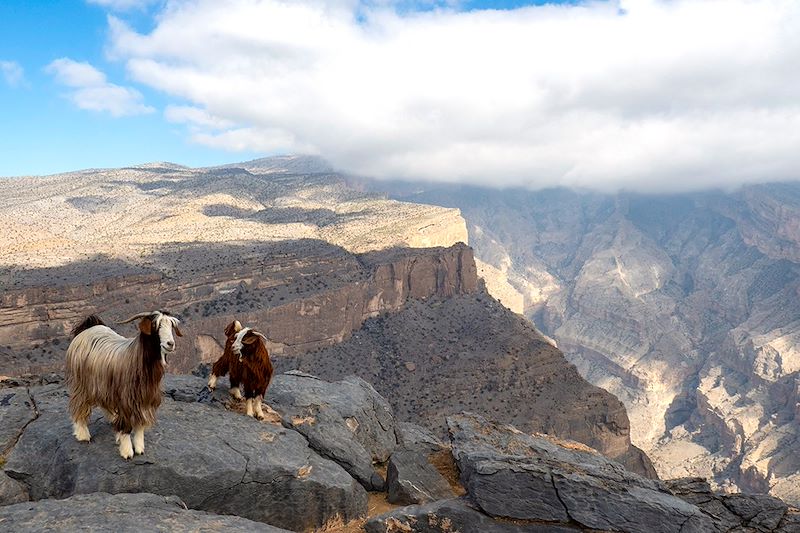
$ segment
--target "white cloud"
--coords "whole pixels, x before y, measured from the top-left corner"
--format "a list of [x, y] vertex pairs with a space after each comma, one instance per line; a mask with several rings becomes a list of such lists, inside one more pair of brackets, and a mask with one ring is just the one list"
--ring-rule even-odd
[[540, 187], [558, 184], [613, 189], [680, 190], [758, 181], [800, 178], [800, 102], [795, 94], [800, 81], [800, 2], [789, 0], [629, 0], [529, 7], [506, 11], [460, 11], [446, 8], [400, 14], [389, 1], [324, 0], [173, 0], [157, 14], [153, 31], [140, 35], [112, 16], [110, 54], [125, 61], [130, 75], [138, 81], [186, 101], [199, 111], [189, 133], [195, 141], [229, 149], [305, 151], [321, 154], [342, 169], [369, 175]]
[[144, 104], [142, 94], [135, 89], [121, 86], [108, 82], [105, 74], [86, 62], [77, 62], [67, 57], [55, 60], [45, 67], [45, 71], [53, 75], [58, 82], [73, 89], [67, 96], [77, 107], [82, 109], [101, 112], [107, 112], [115, 117], [145, 114], [153, 112], [153, 108]]
[[12, 87], [18, 87], [24, 83], [24, 70], [16, 61], [0, 60], [0, 73], [7, 84]]
[[195, 127], [206, 128], [214, 130], [234, 127], [234, 125], [231, 121], [210, 115], [208, 112], [200, 108], [189, 106], [170, 105], [165, 108], [164, 113], [165, 118], [170, 122], [188, 124]]

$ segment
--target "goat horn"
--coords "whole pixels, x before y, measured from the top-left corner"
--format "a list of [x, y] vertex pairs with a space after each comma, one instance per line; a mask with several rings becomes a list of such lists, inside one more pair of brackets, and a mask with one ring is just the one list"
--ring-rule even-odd
[[125, 320], [117, 322], [117, 324], [125, 324], [131, 322], [135, 320], [149, 316], [153, 314], [153, 312], [145, 312], [143, 313], [139, 313]]
[[256, 335], [262, 338], [265, 342], [269, 342], [266, 336], [259, 332], [252, 332]]

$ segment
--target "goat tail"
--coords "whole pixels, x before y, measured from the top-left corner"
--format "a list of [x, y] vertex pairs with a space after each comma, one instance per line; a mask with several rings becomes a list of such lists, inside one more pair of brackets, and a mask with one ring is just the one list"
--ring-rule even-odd
[[92, 327], [99, 325], [106, 325], [99, 316], [93, 314], [90, 315], [72, 329], [71, 334], [73, 338], [82, 332]]

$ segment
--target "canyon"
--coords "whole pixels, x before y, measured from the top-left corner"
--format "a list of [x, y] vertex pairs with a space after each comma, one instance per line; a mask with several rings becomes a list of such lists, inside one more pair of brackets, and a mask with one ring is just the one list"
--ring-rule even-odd
[[371, 182], [357, 182], [364, 190], [388, 190], [393, 198], [460, 209], [468, 224], [469, 238], [478, 259], [496, 273], [506, 293], [512, 287], [518, 294], [501, 299], [510, 301], [556, 343], [587, 380], [611, 392], [625, 403], [631, 420], [632, 442], [647, 452], [663, 479], [689, 475], [706, 477], [721, 489], [769, 492], [796, 504], [800, 499], [800, 462], [796, 455], [800, 425], [800, 185], [791, 183], [750, 186], [731, 192], [717, 191], [676, 195], [612, 194], [554, 189], [540, 191], [506, 190], [421, 184]]

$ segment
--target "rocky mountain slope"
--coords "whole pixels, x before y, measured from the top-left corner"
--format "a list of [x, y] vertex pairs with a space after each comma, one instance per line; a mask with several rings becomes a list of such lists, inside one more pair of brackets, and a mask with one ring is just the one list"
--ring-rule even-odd
[[[240, 414], [240, 406], [226, 402], [224, 391], [209, 392], [202, 377], [167, 375], [164, 381], [165, 398], [155, 426], [147, 432], [145, 453], [125, 462], [118, 455], [109, 423], [96, 414], [89, 424], [94, 438], [89, 444], [73, 440], [65, 413], [67, 394], [57, 376], [0, 388], [0, 419], [10, 438], [0, 473], [0, 525], [15, 531], [55, 531], [78, 527], [88, 531], [107, 531], [110, 524], [118, 531], [211, 531], [223, 528], [233, 531], [422, 532], [491, 532], [617, 531], [635, 533], [799, 531], [800, 513], [769, 496], [716, 495], [700, 480], [688, 479], [663, 482], [640, 477], [581, 444], [540, 435], [531, 435], [467, 412], [448, 417], [448, 442], [441, 442], [418, 426], [398, 423], [388, 403], [367, 382], [353, 376], [334, 383], [296, 372], [275, 376], [270, 404], [278, 418], [262, 422]], [[400, 494], [417, 504], [398, 508]], [[379, 507], [369, 502], [387, 498], [387, 503]]]
[[800, 184], [752, 186], [733, 193], [713, 192], [670, 196], [606, 195], [557, 189], [535, 192], [376, 183], [365, 187], [393, 191], [396, 198], [459, 208], [465, 216], [477, 257], [495, 269], [524, 299], [524, 313], [553, 338], [586, 379], [617, 395], [628, 407], [633, 442], [650, 454], [661, 476], [699, 475], [713, 479], [719, 485], [773, 493], [799, 504], [800, 466], [796, 453], [800, 427]]
[[650, 462], [642, 452], [631, 445], [629, 421], [622, 403], [601, 388], [588, 386], [572, 365], [566, 364], [563, 354], [538, 333], [526, 319], [511, 312], [485, 292], [447, 298], [435, 297], [422, 301], [411, 301], [398, 312], [367, 320], [362, 328], [341, 344], [278, 360], [279, 367], [296, 368], [332, 379], [354, 374], [376, 384], [377, 390], [389, 400], [398, 416], [444, 432], [446, 415], [468, 409], [514, 425], [526, 431], [542, 432], [582, 442], [621, 462], [633, 471], [656, 477]]

